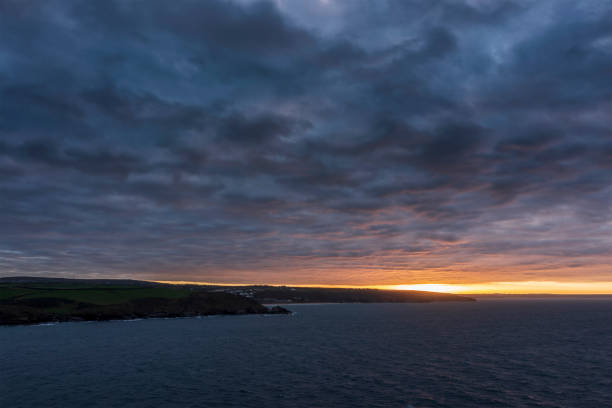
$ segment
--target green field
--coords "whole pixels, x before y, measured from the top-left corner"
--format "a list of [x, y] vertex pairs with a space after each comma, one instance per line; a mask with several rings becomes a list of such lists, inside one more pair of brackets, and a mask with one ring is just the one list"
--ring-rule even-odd
[[97, 305], [104, 305], [119, 304], [136, 299], [154, 298], [173, 299], [180, 299], [188, 296], [193, 292], [187, 288], [163, 286], [156, 287], [116, 285], [50, 284], [0, 284], [0, 300], [19, 300], [49, 298], [64, 299], [79, 302], [85, 302]]
[[72, 280], [51, 278], [41, 282], [42, 278], [7, 278], [0, 282], [0, 325], [33, 324], [48, 322], [87, 321], [97, 321], [157, 317], [189, 317], [217, 314], [290, 313], [286, 310], [278, 307], [269, 309], [252, 299], [200, 286], [174, 286], [142, 281], [118, 280]]

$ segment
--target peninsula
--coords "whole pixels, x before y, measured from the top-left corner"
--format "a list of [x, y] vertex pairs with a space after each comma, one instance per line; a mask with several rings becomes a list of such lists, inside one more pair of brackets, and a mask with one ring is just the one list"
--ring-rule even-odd
[[312, 288], [277, 286], [228, 286], [173, 285], [145, 281], [104, 279], [98, 280], [22, 277], [0, 278], [0, 325], [35, 324], [50, 322], [119, 320], [124, 319], [172, 317], [190, 317], [212, 315], [267, 314], [285, 314], [291, 312], [280, 306], [267, 307], [262, 304], [278, 304], [324, 302], [331, 303], [357, 303], [390, 302], [418, 303], [438, 301], [475, 301], [471, 298], [444, 293], [392, 290], [322, 288]]

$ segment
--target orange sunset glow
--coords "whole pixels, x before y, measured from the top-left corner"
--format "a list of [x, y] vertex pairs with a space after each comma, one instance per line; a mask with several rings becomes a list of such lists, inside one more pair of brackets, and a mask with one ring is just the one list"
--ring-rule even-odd
[[[517, 282], [492, 282], [459, 284], [439, 283], [427, 283], [384, 285], [334, 285], [266, 283], [267, 285], [276, 286], [308, 287], [373, 289], [396, 290], [426, 291], [433, 292], [463, 294], [526, 294], [581, 295], [603, 295], [612, 293], [612, 282], [566, 282], [544, 281], [521, 281]], [[224, 286], [240, 286], [265, 285], [261, 283], [224, 283], [189, 281], [154, 281], [154, 282], [178, 285], [201, 285]]]
[[467, 294], [563, 294], [582, 294], [586, 295], [603, 294], [608, 294], [612, 293], [612, 282], [565, 282], [543, 281], [524, 281], [520, 282], [496, 282], [465, 284], [424, 284], [392, 285], [380, 287], [387, 289], [414, 290], [422, 290], [448, 293]]

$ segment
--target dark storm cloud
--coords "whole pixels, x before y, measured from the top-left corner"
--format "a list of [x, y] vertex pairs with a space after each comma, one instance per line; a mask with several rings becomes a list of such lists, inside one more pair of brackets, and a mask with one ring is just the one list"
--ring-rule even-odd
[[267, 144], [273, 142], [279, 138], [285, 136], [290, 136], [294, 129], [298, 124], [289, 118], [272, 114], [250, 118], [236, 114], [223, 119], [220, 129], [218, 129], [217, 135], [220, 141], [230, 141], [237, 144], [254, 145]]
[[324, 2], [227, 0], [195, 1], [37, 1], [0, 1], [0, 219], [0, 274], [109, 275], [192, 280], [348, 283], [410, 282], [417, 280], [513, 280], [534, 269], [542, 280], [569, 277], [555, 268], [575, 263], [593, 279], [612, 279], [601, 266], [609, 261], [612, 185], [612, 119], [612, 9], [597, 2], [540, 2], [420, 1]]
[[477, 6], [462, 2], [446, 2], [441, 8], [442, 17], [449, 22], [459, 25], [464, 25], [483, 24], [487, 25], [504, 23], [509, 18], [519, 13], [522, 8], [518, 3], [510, 1], [499, 1], [495, 2], [484, 2]]
[[153, 23], [158, 23], [171, 32], [195, 41], [203, 47], [236, 50], [255, 53], [272, 54], [298, 51], [302, 47], [307, 46], [314, 41], [313, 36], [307, 31], [294, 26], [285, 20], [272, 2], [258, 1], [245, 5], [239, 5], [231, 2], [215, 1], [204, 3], [197, 1], [183, 1], [174, 6], [168, 6], [162, 1], [158, 1], [152, 6]]

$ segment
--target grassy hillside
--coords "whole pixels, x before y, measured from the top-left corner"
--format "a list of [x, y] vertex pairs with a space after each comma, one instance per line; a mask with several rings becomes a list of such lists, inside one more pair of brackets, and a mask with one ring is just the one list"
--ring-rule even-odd
[[77, 283], [69, 284], [43, 283], [31, 284], [23, 283], [15, 284], [5, 283], [0, 285], [0, 300], [50, 298], [65, 299], [77, 302], [86, 302], [98, 305], [106, 305], [120, 303], [135, 299], [152, 298], [179, 299], [188, 296], [194, 291], [186, 288], [166, 286], [156, 286], [148, 287], [136, 285], [132, 286], [126, 285], [96, 285]]
[[209, 291], [205, 288], [189, 287], [179, 287], [157, 284], [145, 285], [129, 283], [114, 284], [110, 283], [89, 284], [81, 281], [75, 282], [9, 282], [5, 281], [0, 284], [0, 324], [24, 324], [54, 321], [104, 320], [155, 317], [173, 317], [217, 314], [276, 313], [287, 312], [280, 308], [269, 310], [255, 300], [229, 293]]

